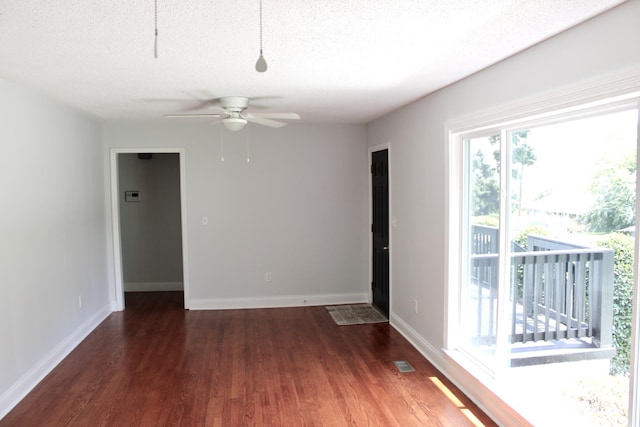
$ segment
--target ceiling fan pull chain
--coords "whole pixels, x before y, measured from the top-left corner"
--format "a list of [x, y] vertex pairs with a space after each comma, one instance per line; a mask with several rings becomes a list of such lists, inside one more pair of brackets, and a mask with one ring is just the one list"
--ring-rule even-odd
[[155, 34], [154, 41], [154, 58], [157, 59], [158, 57], [158, 17], [157, 4], [157, 0], [155, 0], [154, 9], [154, 25], [155, 23], [154, 30], [154, 36]]
[[267, 65], [266, 61], [263, 56], [263, 51], [262, 20], [262, 0], [259, 0], [259, 16], [260, 20], [259, 22], [260, 44], [260, 54], [255, 66], [256, 71], [261, 72], [265, 72], [267, 69]]
[[223, 162], [225, 161], [224, 156], [224, 134], [222, 126], [220, 126], [220, 131], [221, 149], [221, 162]]
[[246, 162], [248, 163], [250, 162], [249, 147], [249, 125], [247, 125], [246, 128]]

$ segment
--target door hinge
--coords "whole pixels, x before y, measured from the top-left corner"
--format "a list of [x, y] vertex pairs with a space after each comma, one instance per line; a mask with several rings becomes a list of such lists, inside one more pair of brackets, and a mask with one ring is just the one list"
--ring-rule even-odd
[[371, 165], [370, 169], [372, 174], [374, 174], [375, 170], [375, 168], [374, 164], [371, 164]]
[[371, 232], [374, 232], [374, 224], [371, 224]]

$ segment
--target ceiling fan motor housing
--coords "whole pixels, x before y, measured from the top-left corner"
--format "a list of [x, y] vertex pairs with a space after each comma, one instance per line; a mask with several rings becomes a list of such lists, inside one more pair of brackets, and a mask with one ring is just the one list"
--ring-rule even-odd
[[236, 96], [229, 96], [220, 98], [220, 103], [223, 109], [230, 112], [241, 112], [248, 107], [249, 102], [249, 98]]

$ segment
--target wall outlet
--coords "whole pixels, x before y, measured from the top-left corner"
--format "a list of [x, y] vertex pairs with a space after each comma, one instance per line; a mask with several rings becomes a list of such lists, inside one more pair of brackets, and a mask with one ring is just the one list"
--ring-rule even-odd
[[414, 313], [418, 314], [418, 303], [417, 299], [415, 299], [413, 300], [414, 304]]
[[79, 308], [82, 308], [82, 297], [80, 294], [78, 297], [78, 302]]
[[264, 277], [264, 281], [267, 282], [272, 282], [272, 273], [270, 272], [265, 272]]

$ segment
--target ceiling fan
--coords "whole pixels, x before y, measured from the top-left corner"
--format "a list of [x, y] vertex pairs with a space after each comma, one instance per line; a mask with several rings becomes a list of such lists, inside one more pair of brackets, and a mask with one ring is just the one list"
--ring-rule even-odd
[[295, 113], [251, 113], [245, 112], [249, 105], [250, 99], [246, 97], [236, 96], [227, 96], [219, 98], [220, 110], [222, 111], [218, 113], [196, 113], [168, 114], [164, 117], [182, 117], [221, 118], [221, 121], [226, 128], [231, 131], [239, 131], [249, 122], [275, 128], [286, 126], [286, 123], [273, 119], [286, 120], [293, 120], [300, 119], [299, 115]]

